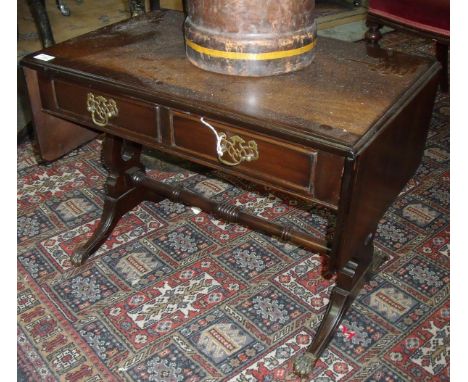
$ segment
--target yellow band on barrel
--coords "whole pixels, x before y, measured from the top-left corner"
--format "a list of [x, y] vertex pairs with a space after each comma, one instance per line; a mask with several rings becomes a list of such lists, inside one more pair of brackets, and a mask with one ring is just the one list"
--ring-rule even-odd
[[209, 48], [204, 47], [197, 44], [190, 40], [186, 39], [186, 43], [190, 48], [199, 53], [205, 54], [209, 56], [237, 60], [268, 60], [279, 59], [299, 55], [308, 52], [314, 48], [318, 39], [314, 39], [311, 43], [299, 48], [289, 50], [269, 52], [263, 53], [254, 53], [232, 52], [217, 50]]

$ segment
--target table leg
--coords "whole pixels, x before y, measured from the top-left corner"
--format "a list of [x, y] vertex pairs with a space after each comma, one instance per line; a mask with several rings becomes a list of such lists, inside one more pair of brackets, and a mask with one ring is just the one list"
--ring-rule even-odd
[[245, 225], [255, 230], [279, 237], [286, 241], [290, 241], [311, 250], [318, 251], [327, 256], [331, 250], [326, 243], [291, 227], [281, 225], [247, 213], [228, 203], [219, 203], [186, 190], [180, 186], [169, 185], [152, 179], [145, 175], [145, 169], [140, 160], [141, 146], [111, 135], [106, 135], [103, 147], [103, 162], [109, 173], [105, 186], [105, 195], [103, 212], [98, 226], [89, 240], [75, 251], [71, 260], [74, 265], [81, 265], [102, 245], [123, 215], [144, 200], [158, 202], [166, 198], [189, 205], [198, 207], [223, 219]]
[[122, 216], [144, 200], [150, 200], [156, 202], [160, 202], [163, 198], [150, 190], [145, 189], [134, 185], [130, 180], [126, 172], [129, 168], [138, 168], [144, 171], [144, 167], [140, 160], [141, 146], [110, 135], [106, 135], [103, 146], [103, 154], [102, 159], [105, 167], [110, 171], [105, 186], [105, 193], [104, 206], [100, 221], [98, 226], [89, 240], [76, 250], [72, 256], [71, 260], [74, 265], [79, 265], [83, 264], [85, 260], [91, 256], [107, 238]]
[[374, 268], [374, 260], [372, 259], [373, 249], [372, 243], [369, 243], [363, 250], [360, 261], [356, 259], [349, 260], [344, 267], [337, 272], [336, 283], [330, 295], [330, 300], [325, 314], [311, 344], [303, 355], [295, 359], [294, 368], [295, 373], [301, 376], [306, 376], [311, 373], [317, 361], [333, 337], [344, 316], [359, 292], [367, 276]]
[[294, 365], [295, 373], [302, 376], [308, 375], [313, 369], [317, 361], [333, 337], [342, 320], [364, 283], [381, 263], [374, 254], [373, 241], [379, 220], [387, 206], [361, 190], [367, 190], [368, 179], [374, 173], [371, 158], [366, 157], [357, 161], [352, 158], [346, 159], [336, 226], [330, 259], [330, 271], [336, 271], [336, 280], [326, 312], [312, 342], [304, 354], [296, 359]]
[[311, 344], [303, 355], [297, 358], [294, 364], [295, 371], [298, 375], [305, 376], [312, 372], [316, 362], [333, 337], [342, 319], [358, 294], [364, 282], [370, 281], [378, 271], [380, 266], [389, 258], [380, 251], [374, 249], [371, 243], [365, 249], [366, 253], [363, 257], [371, 258], [371, 262], [358, 264], [353, 261], [349, 261], [344, 268], [338, 272], [335, 286], [332, 291], [330, 297], [330, 301], [323, 319]]
[[379, 46], [379, 42], [382, 38], [382, 34], [380, 31], [383, 25], [375, 21], [369, 20], [367, 22], [368, 29], [366, 33], [365, 34], [365, 39], [366, 43], [372, 46]]
[[441, 77], [440, 84], [440, 88], [442, 92], [447, 93], [449, 89], [448, 63], [449, 55], [448, 53], [449, 45], [445, 43], [441, 43], [440, 41], [436, 41], [436, 54], [437, 60], [441, 63], [442, 67]]
[[387, 129], [376, 137], [372, 145], [358, 155], [348, 157], [345, 162], [336, 227], [330, 257], [330, 270], [337, 273], [336, 285], [332, 292], [326, 313], [310, 346], [305, 354], [296, 361], [295, 368], [298, 374], [305, 375], [312, 371], [314, 364], [328, 344], [365, 280], [373, 275], [385, 258], [373, 250], [373, 242], [379, 221], [412, 176], [421, 162], [437, 85], [437, 79], [435, 76], [418, 104], [410, 104], [403, 109]]

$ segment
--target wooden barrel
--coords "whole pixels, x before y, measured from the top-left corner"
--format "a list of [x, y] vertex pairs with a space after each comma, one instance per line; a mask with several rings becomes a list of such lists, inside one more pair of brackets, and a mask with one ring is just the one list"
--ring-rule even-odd
[[185, 23], [186, 54], [191, 63], [206, 70], [225, 74], [247, 76], [269, 76], [298, 70], [312, 63], [316, 41], [316, 24], [313, 13], [316, 0], [188, 0], [186, 4], [187, 17]]

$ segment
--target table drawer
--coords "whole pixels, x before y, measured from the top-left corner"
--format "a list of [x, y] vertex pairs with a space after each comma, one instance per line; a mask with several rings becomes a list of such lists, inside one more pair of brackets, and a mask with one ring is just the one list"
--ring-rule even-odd
[[104, 131], [111, 129], [124, 135], [129, 132], [131, 136], [140, 135], [159, 141], [158, 126], [158, 105], [148, 103], [97, 89], [93, 86], [85, 86], [75, 82], [57, 78], [50, 79], [42, 77], [41, 92], [41, 97], [43, 108], [67, 117], [71, 117], [78, 121]]
[[[180, 152], [186, 153], [190, 158], [197, 158], [199, 162], [222, 167], [226, 171], [253, 181], [275, 187], [281, 190], [293, 191], [298, 194], [314, 197], [316, 193], [316, 185], [315, 180], [319, 155], [319, 151], [314, 149], [269, 137], [241, 128], [191, 114], [171, 110], [171, 141], [173, 148]], [[341, 176], [340, 169], [328, 175], [337, 177], [336, 186]], [[334, 197], [328, 194], [326, 202], [334, 202]], [[342, 161], [337, 166], [342, 167]]]
[[39, 77], [42, 108], [57, 116], [150, 146], [208, 166], [221, 169], [225, 172], [308, 200], [312, 199], [336, 206], [338, 202], [343, 168], [343, 157], [313, 148], [280, 139], [246, 128], [211, 119], [203, 119], [207, 124], [203, 123], [200, 116], [147, 101], [136, 100], [122, 93], [117, 89], [90, 82], [85, 85], [76, 80], [62, 77], [56, 78], [43, 74]]

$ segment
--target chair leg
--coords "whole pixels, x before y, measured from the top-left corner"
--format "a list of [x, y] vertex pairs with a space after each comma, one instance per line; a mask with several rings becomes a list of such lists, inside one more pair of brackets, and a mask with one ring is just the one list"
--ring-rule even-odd
[[129, 6], [130, 12], [132, 17], [135, 17], [141, 15], [145, 13], [145, 1], [143, 0], [129, 0]]
[[448, 48], [449, 48], [448, 44], [444, 44], [436, 41], [436, 59], [440, 62], [442, 66], [442, 70], [440, 84], [440, 90], [445, 93], [448, 92], [449, 88], [448, 61], [449, 56], [448, 52]]
[[37, 26], [39, 35], [42, 45], [46, 48], [51, 46], [55, 44], [48, 16], [46, 11], [45, 4], [45, 0], [28, 0], [32, 15]]
[[150, 10], [153, 11], [162, 9], [160, 7], [160, 0], [150, 0]]
[[383, 26], [377, 22], [368, 20], [367, 23], [368, 29], [366, 33], [365, 34], [365, 40], [369, 46], [379, 46], [379, 42], [382, 37], [382, 35], [379, 29]]
[[65, 16], [70, 16], [70, 10], [68, 6], [67, 6], [63, 0], [56, 0], [56, 3], [57, 7], [62, 15]]

